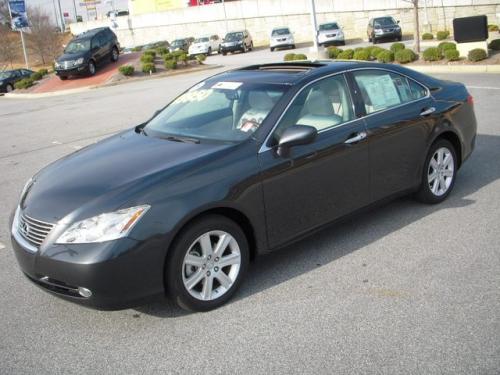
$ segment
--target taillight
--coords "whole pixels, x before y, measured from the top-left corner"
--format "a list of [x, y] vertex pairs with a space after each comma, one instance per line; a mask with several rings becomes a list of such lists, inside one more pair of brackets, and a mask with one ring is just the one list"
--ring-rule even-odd
[[467, 98], [467, 103], [471, 105], [475, 104], [474, 103], [474, 100], [472, 96], [472, 95], [469, 94]]

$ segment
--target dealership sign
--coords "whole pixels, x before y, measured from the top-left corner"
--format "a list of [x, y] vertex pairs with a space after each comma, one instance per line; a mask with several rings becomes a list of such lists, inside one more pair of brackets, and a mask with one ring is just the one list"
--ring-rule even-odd
[[13, 30], [19, 30], [23, 28], [28, 27], [28, 20], [26, 11], [26, 7], [25, 0], [9, 0], [9, 7], [11, 18], [11, 24]]

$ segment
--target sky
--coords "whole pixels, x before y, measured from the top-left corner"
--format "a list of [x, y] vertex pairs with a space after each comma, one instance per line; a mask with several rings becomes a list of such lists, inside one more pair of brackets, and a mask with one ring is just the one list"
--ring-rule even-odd
[[[59, 0], [26, 0], [27, 6], [30, 7], [41, 7], [54, 21], [56, 12], [59, 15], [58, 2], [60, 1], [62, 13], [67, 12], [71, 20], [75, 20], [74, 13], [74, 4], [76, 4], [78, 14], [82, 16], [84, 21], [87, 20], [87, 12], [84, 6], [79, 6], [84, 0]], [[128, 0], [95, 0], [101, 3], [95, 5], [98, 18], [99, 17], [105, 17], [107, 12], [113, 9], [113, 1], [116, 10], [128, 10]], [[92, 12], [91, 10], [89, 15], [92, 16]]]

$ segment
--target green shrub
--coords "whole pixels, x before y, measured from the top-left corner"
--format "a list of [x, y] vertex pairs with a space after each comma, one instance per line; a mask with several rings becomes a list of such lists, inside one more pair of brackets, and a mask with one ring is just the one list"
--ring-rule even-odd
[[381, 52], [386, 50], [385, 49], [381, 47], [377, 46], [370, 46], [372, 47], [368, 47], [365, 49], [369, 52], [370, 56], [371, 59], [375, 60], [377, 59], [377, 55]]
[[347, 49], [338, 54], [337, 58], [339, 59], [343, 59], [348, 60], [352, 59], [354, 55], [354, 51], [351, 49]]
[[448, 38], [450, 34], [450, 32], [448, 31], [438, 31], [436, 35], [436, 38], [439, 40], [444, 40]]
[[417, 56], [413, 50], [409, 49], [402, 49], [404, 50], [400, 50], [395, 53], [394, 57], [396, 61], [402, 64], [409, 63], [415, 61], [417, 58]]
[[423, 34], [422, 35], [422, 40], [433, 40], [434, 38], [433, 34], [431, 33], [425, 33]]
[[179, 57], [186, 54], [183, 50], [176, 50], [171, 53], [174, 57], [177, 61]]
[[436, 61], [441, 60], [442, 56], [441, 50], [439, 48], [435, 47], [433, 47], [426, 49], [423, 53], [423, 59], [426, 61]]
[[327, 51], [330, 59], [336, 59], [338, 55], [338, 53], [339, 55], [342, 51], [343, 50], [334, 46], [330, 46], [332, 47], [328, 47]]
[[143, 54], [140, 59], [141, 62], [144, 63], [153, 63], [155, 58], [152, 55], [148, 54]]
[[122, 65], [124, 66], [120, 66], [119, 69], [118, 69], [121, 74], [125, 76], [129, 76], [133, 75], [133, 74], [135, 70], [134, 66], [130, 65]]
[[370, 60], [370, 55], [369, 51], [365, 50], [366, 49], [362, 49], [354, 52], [353, 59], [356, 60], [361, 60], [366, 61]]
[[392, 51], [388, 50], [382, 50], [384, 51], [380, 51], [377, 55], [377, 60], [382, 63], [389, 63], [394, 61], [394, 54]]
[[156, 53], [161, 56], [163, 56], [168, 53], [169, 53], [168, 49], [165, 47], [157, 47], [156, 49]]
[[177, 61], [173, 59], [169, 60], [165, 60], [164, 63], [166, 69], [177, 69]]
[[143, 55], [149, 55], [153, 57], [153, 58], [156, 57], [156, 51], [152, 49], [147, 49], [149, 50], [144, 51]]
[[295, 60], [307, 60], [307, 56], [304, 54], [295, 54], [294, 59]]
[[181, 62], [185, 65], [187, 65], [188, 57], [186, 53], [183, 52], [176, 55], [175, 58], [177, 62]]
[[43, 76], [44, 76], [48, 74], [48, 70], [44, 68], [40, 69], [39, 68], [38, 73], [39, 73]]
[[468, 52], [468, 59], [471, 61], [475, 62], [483, 60], [487, 58], [488, 57], [487, 52], [483, 49], [477, 48], [479, 49], [474, 49]]
[[196, 59], [198, 63], [198, 64], [202, 65], [203, 63], [206, 59], [206, 55], [202, 54], [198, 54], [197, 56], [196, 54]]
[[458, 50], [454, 49], [447, 49], [449, 50], [444, 50], [444, 58], [449, 61], [456, 61], [460, 59], [460, 54]]
[[168, 52], [162, 55], [163, 60], [175, 60], [175, 58], [173, 54]]
[[33, 86], [34, 81], [31, 77], [29, 78], [25, 78], [18, 81], [14, 84], [15, 89], [26, 89], [32, 86]]
[[361, 51], [365, 50], [365, 48], [363, 47], [358, 47], [354, 49], [354, 51], [355, 53]]
[[155, 73], [156, 71], [156, 69], [155, 64], [151, 63], [143, 63], [142, 66], [142, 72], [147, 73], [147, 74], [151, 72], [151, 73]]
[[496, 40], [492, 40], [488, 45], [488, 48], [496, 51], [500, 50], [500, 39], [494, 39]]
[[403, 43], [397, 42], [395, 43], [394, 43], [390, 46], [390, 50], [394, 53], [396, 53], [398, 51], [405, 49], [405, 45]]
[[295, 53], [286, 53], [284, 57], [284, 61], [291, 61], [295, 60]]
[[35, 72], [33, 73], [32, 73], [30, 77], [33, 81], [37, 81], [42, 79], [43, 77], [43, 75], [39, 72]]
[[440, 53], [444, 53], [445, 50], [456, 50], [457, 47], [455, 43], [451, 42], [440, 42], [437, 48], [442, 52]]
[[499, 31], [499, 27], [500, 26], [491, 24], [489, 25], [488, 26], [488, 31], [492, 32], [496, 32], [494, 31], [498, 32]]

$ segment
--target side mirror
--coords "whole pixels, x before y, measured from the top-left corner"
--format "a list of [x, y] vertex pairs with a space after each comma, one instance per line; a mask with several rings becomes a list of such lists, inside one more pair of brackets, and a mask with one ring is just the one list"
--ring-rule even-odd
[[283, 133], [279, 139], [277, 151], [278, 155], [282, 157], [286, 157], [290, 148], [294, 146], [309, 144], [313, 142], [316, 138], [317, 134], [317, 129], [311, 126], [301, 125], [295, 125], [286, 129]]
[[397, 20], [397, 24], [401, 23], [400, 22], [400, 20]]

